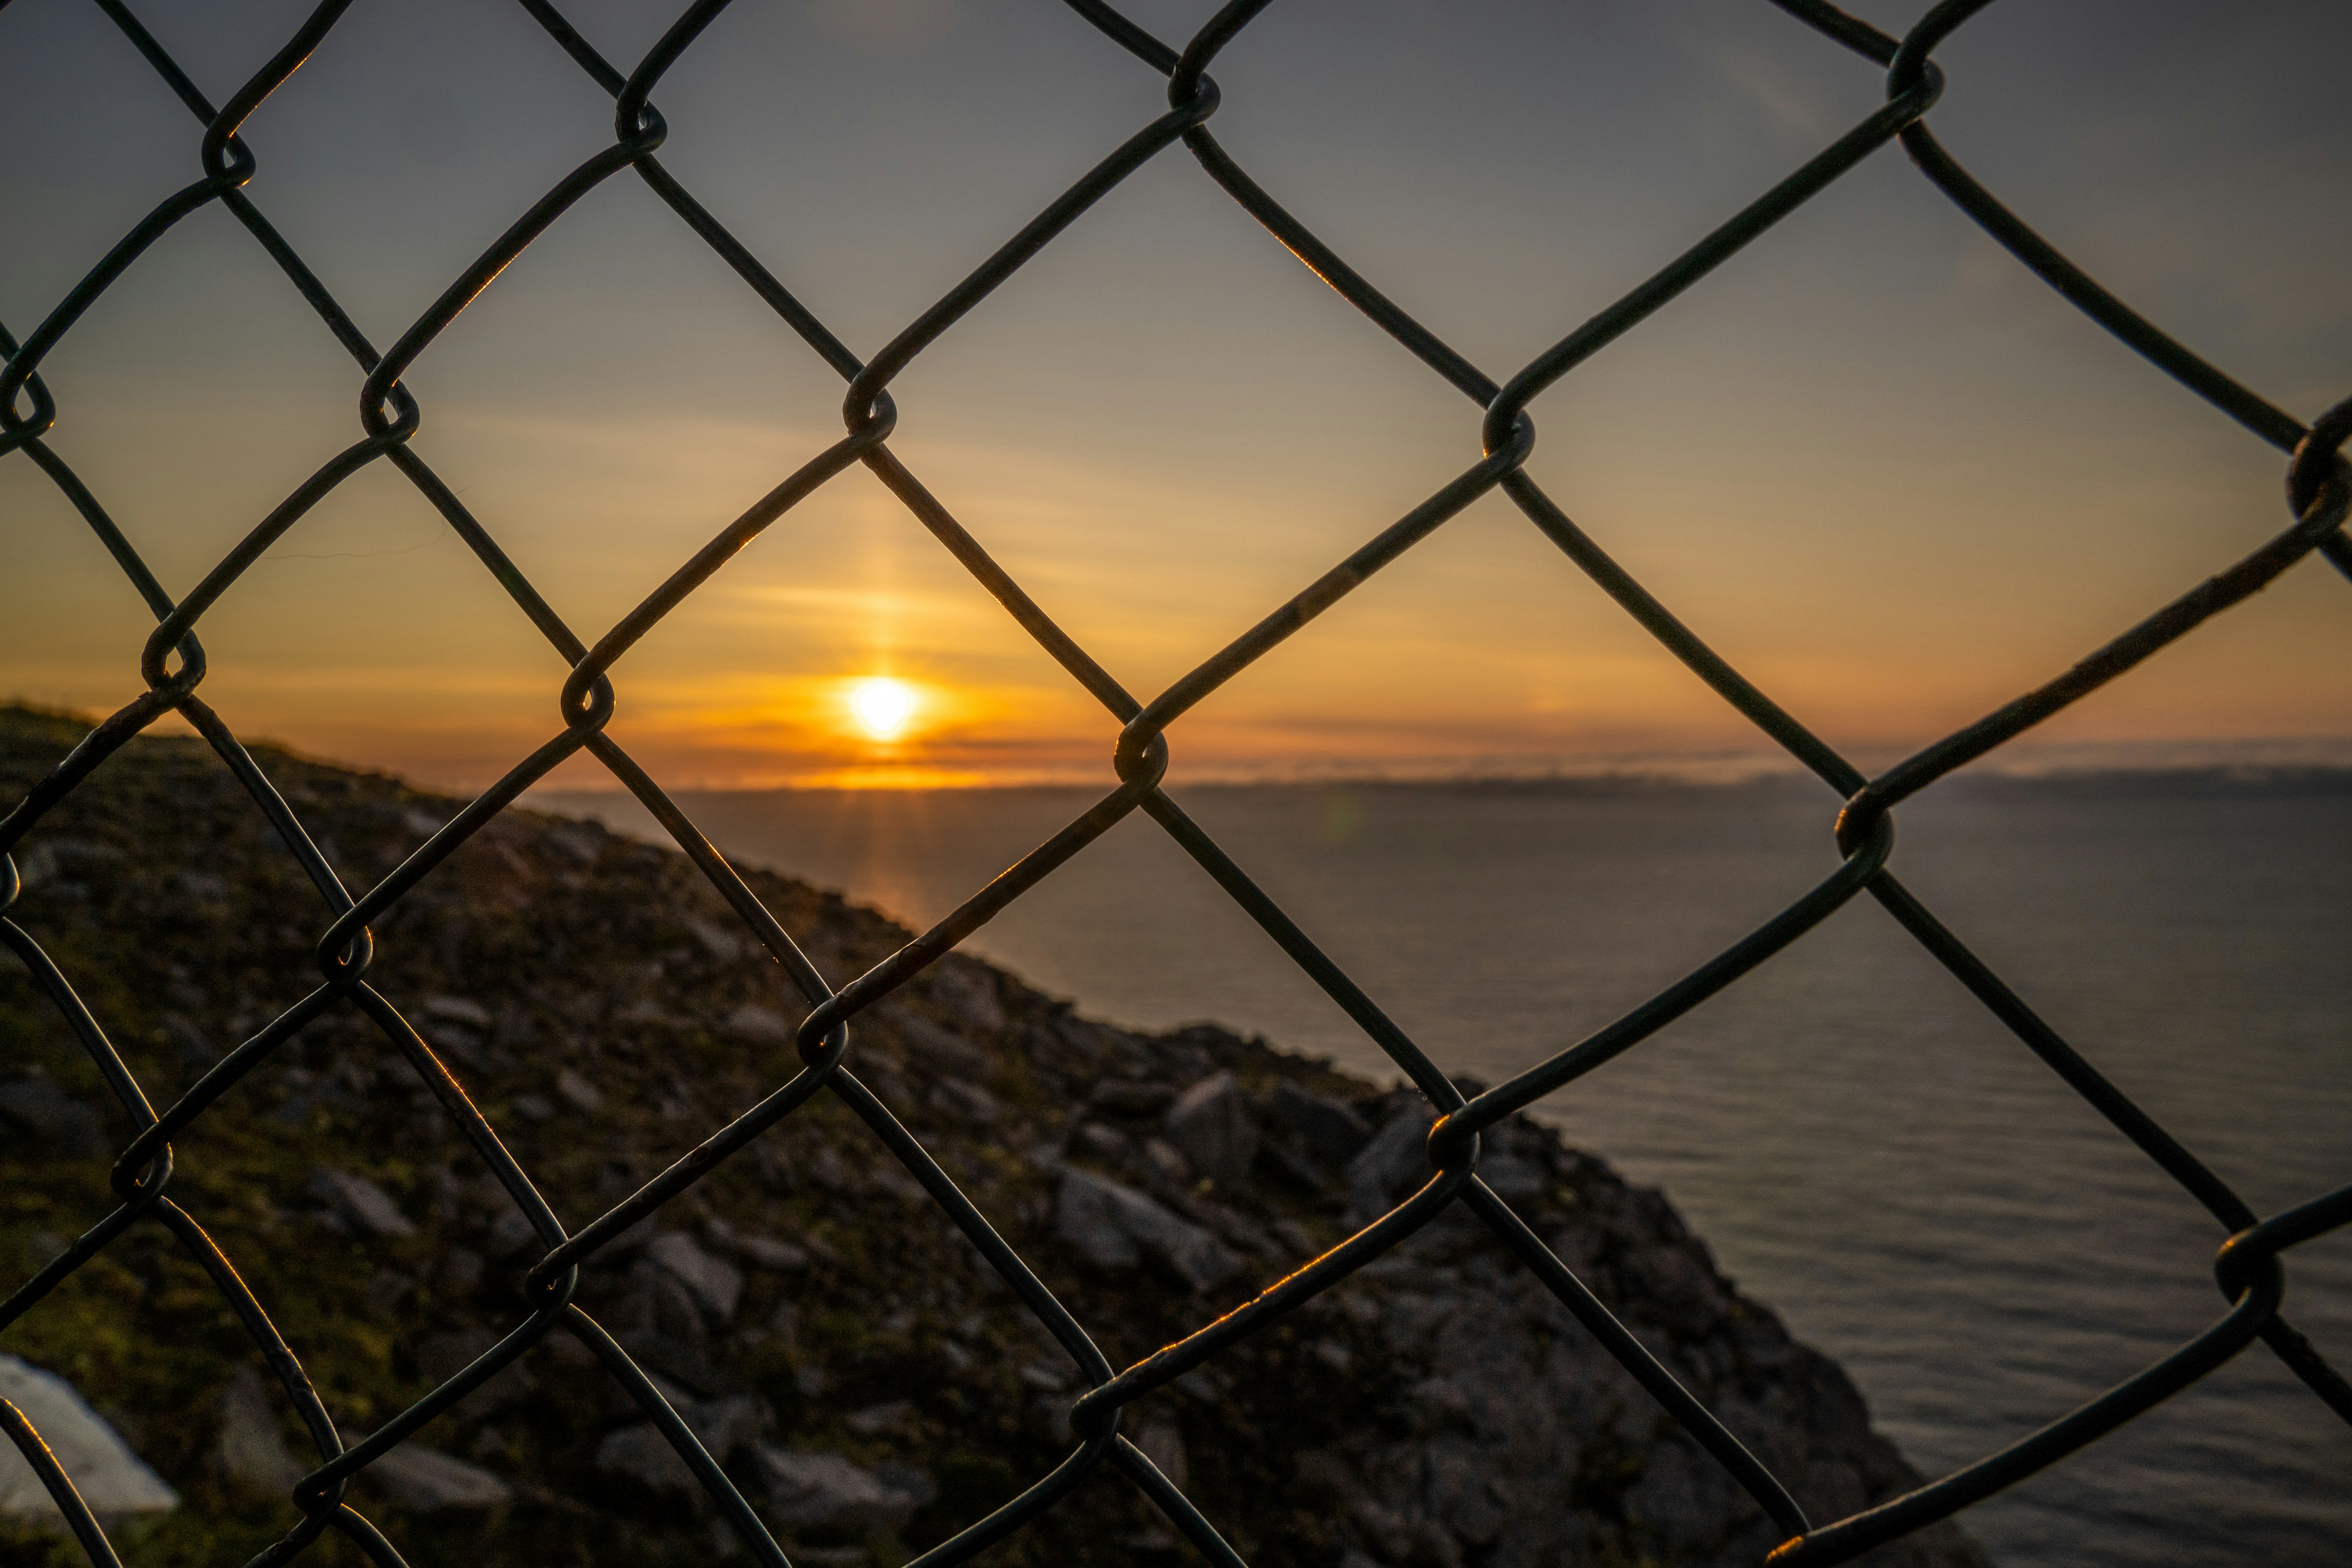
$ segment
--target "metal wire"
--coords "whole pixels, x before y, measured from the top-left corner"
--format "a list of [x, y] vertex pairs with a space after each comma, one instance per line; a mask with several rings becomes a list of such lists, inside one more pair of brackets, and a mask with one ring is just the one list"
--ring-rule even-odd
[[[230, 1053], [159, 1114], [64, 974], [13, 919], [0, 930], [142, 1129], [111, 1167], [118, 1209], [0, 1303], [3, 1329], [140, 1221], [163, 1225], [199, 1261], [269, 1363], [319, 1447], [320, 1463], [294, 1489], [303, 1521], [256, 1563], [287, 1562], [331, 1528], [387, 1568], [403, 1561], [380, 1531], [342, 1501], [349, 1479], [553, 1331], [574, 1334], [651, 1417], [760, 1561], [784, 1565], [785, 1552], [646, 1373], [572, 1298], [581, 1263], [822, 1091], [854, 1110], [1068, 1352], [1089, 1386], [1069, 1410], [1077, 1447], [1018, 1497], [917, 1559], [925, 1568], [961, 1562], [1050, 1509], [1097, 1466], [1116, 1467], [1213, 1563], [1241, 1563], [1207, 1518], [1119, 1432], [1122, 1409], [1364, 1266], [1459, 1202], [1497, 1237], [1759, 1506], [1785, 1537], [1770, 1562], [1832, 1564], [1935, 1522], [2042, 1468], [2170, 1396], [2259, 1338], [2336, 1414], [2352, 1423], [2352, 1389], [2280, 1315], [2286, 1250], [2352, 1220], [2352, 1187], [2263, 1218], [2110, 1082], [1905, 888], [1890, 870], [1895, 806], [2125, 672], [2317, 552], [2352, 577], [2352, 472], [2337, 451], [2352, 430], [2352, 398], [2305, 426], [2163, 332], [2075, 267], [1978, 184], [1932, 136], [1925, 118], [1944, 89], [1933, 50], [1990, 0], [1945, 0], [1899, 39], [1817, 0], [1774, 0], [1790, 16], [1885, 72], [1886, 102], [1644, 282], [1498, 383], [1380, 292], [1254, 181], [1209, 131], [1221, 98], [1207, 68], [1272, 0], [1232, 0], [1179, 49], [1097, 0], [1066, 0], [1070, 10], [1167, 81], [1168, 110], [1139, 128], [870, 359], [856, 356], [659, 163], [667, 129], [650, 94], [730, 0], [697, 0], [630, 71], [607, 62], [547, 0], [518, 3], [614, 101], [614, 136], [536, 202], [382, 354], [243, 191], [257, 164], [239, 128], [329, 35], [352, 0], [326, 0], [224, 107], [213, 106], [121, 0], [94, 0], [200, 123], [202, 175], [140, 221], [19, 343], [0, 328], [0, 454], [20, 451], [51, 479], [110, 552], [158, 620], [142, 653], [148, 692], [103, 721], [0, 821], [3, 853], [126, 742], [169, 710], [186, 717], [226, 763], [325, 901], [317, 989]], [[2288, 527], [2046, 683], [1873, 777], [1860, 771], [1713, 651], [1560, 510], [1525, 471], [1538, 395], [1891, 141], [1932, 183], [2039, 278], [2156, 366], [2287, 456]], [[1478, 1177], [1478, 1132], [1637, 1045], [1866, 891], [2073, 1089], [2213, 1215], [2225, 1237], [2213, 1268], [2228, 1310], [2193, 1340], [2074, 1412], [1945, 1478], [1851, 1517], [1818, 1523]], [[1469, 1100], [1162, 790], [1171, 727], [1192, 707], [1490, 489], [1496, 489], [1676, 658], [1833, 791], [1841, 867], [1818, 887], [1703, 965], [1579, 1044]], [[1433, 1104], [1428, 1182], [1393, 1210], [1213, 1323], [1121, 1371], [851, 1068], [851, 1021], [916, 976], [1124, 816], [1139, 809], [1160, 824], [1370, 1037]], [[1481, 458], [1164, 692], [1139, 701], [1051, 619], [890, 450], [897, 376], [1105, 194], [1179, 142], [1215, 183], [1330, 287], [1483, 411]], [[1123, 723], [1109, 794], [928, 931], [837, 990], [652, 778], [603, 729], [614, 708], [613, 673], [636, 642], [779, 517], [855, 463], [870, 469], [1067, 672]], [[800, 1071], [602, 1217], [569, 1232], [434, 1052], [368, 979], [377, 920], [527, 788], [582, 750], [597, 758], [656, 817], [813, 1005], [796, 1037]], [[492, 279], [593, 187], [631, 170], [845, 381], [844, 437], [785, 478], [592, 645], [565, 624], [415, 447], [422, 413], [401, 379]], [[381, 458], [414, 483], [572, 668], [559, 695], [563, 727], [359, 900], [353, 900], [268, 778], [204, 699], [199, 622], [266, 550], [340, 483]], [[438, 1097], [546, 1249], [523, 1279], [529, 1319], [433, 1393], [348, 1450], [299, 1363], [229, 1261], [169, 1192], [173, 1138], [321, 1012], [345, 1002], [367, 1015]], [[320, 467], [183, 596], [166, 591], [95, 496], [43, 440], [59, 414], [38, 372], [90, 305], [182, 217], [216, 202], [241, 222], [361, 368], [360, 439]], [[94, 1565], [116, 1563], [105, 1534], [21, 1412], [0, 1404], [0, 1424], [41, 1476]], [[14, 858], [1, 854], [0, 912], [22, 891]]]

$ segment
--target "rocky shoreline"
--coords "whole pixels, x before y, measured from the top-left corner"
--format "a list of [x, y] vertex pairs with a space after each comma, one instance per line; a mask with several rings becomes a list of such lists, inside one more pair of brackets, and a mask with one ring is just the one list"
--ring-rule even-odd
[[[1778, 1532], [1551, 1297], [1459, 1207], [1354, 1278], [1130, 1409], [1126, 1429], [1258, 1568], [1466, 1568], [1759, 1563]], [[824, 1094], [583, 1268], [577, 1300], [639, 1359], [801, 1562], [891, 1564], [949, 1535], [1045, 1473], [1066, 1452], [1078, 1372], [864, 1125]], [[1206, 1025], [1152, 1036], [1095, 1022], [982, 963], [952, 956], [858, 1023], [850, 1063], [1087, 1327], [1114, 1365], [1126, 1365], [1253, 1295], [1426, 1180], [1421, 1101]], [[583, 1225], [789, 1075], [794, 1005], [778, 972], [682, 857], [579, 822], [511, 810], [380, 921], [373, 981], [450, 1065], [569, 1226]], [[337, 1007], [247, 1079], [179, 1142], [172, 1194], [211, 1231], [288, 1337], [345, 1435], [380, 1426], [521, 1320], [514, 1282], [540, 1248], [413, 1070], [353, 1009]], [[160, 1106], [310, 985], [323, 906], [216, 759], [196, 742], [142, 739], [107, 764], [26, 838], [16, 918], [62, 966]], [[1917, 1484], [1843, 1373], [1726, 1280], [1665, 1200], [1519, 1118], [1486, 1134], [1481, 1174], [1821, 1520]], [[316, 1453], [202, 1272], [160, 1228], [138, 1227], [0, 1335], [0, 1350], [70, 1380], [180, 1497], [133, 1525], [142, 1563], [241, 1562], [296, 1518], [286, 1493]], [[583, 1347], [558, 1332], [361, 1479], [352, 1497], [415, 1563], [684, 1563], [735, 1550], [691, 1475]], [[57, 1014], [13, 962], [0, 968], [0, 1258], [10, 1290], [110, 1207], [104, 1173], [129, 1125]], [[355, 892], [389, 870], [460, 805], [394, 781], [264, 750], [257, 756]], [[1189, 1552], [1126, 1480], [1106, 1470], [987, 1557], [997, 1563], [1174, 1560]], [[859, 973], [908, 937], [885, 917], [782, 877], [746, 879], [830, 979]], [[0, 710], [0, 791], [15, 801], [79, 735], [71, 720]], [[1978, 1549], [1948, 1525], [1865, 1558], [1891, 1568], [1978, 1568]], [[36, 1520], [0, 1516], [0, 1562], [46, 1552]]]

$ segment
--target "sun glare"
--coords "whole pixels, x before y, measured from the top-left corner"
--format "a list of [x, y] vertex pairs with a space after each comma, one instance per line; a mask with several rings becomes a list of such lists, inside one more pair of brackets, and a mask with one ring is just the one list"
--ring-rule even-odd
[[905, 682], [884, 676], [856, 681], [849, 692], [849, 707], [859, 727], [874, 741], [894, 740], [904, 731], [917, 706], [916, 691]]

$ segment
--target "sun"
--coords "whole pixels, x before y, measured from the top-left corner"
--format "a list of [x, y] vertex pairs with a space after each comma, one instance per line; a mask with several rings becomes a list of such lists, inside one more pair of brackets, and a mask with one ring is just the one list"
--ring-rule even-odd
[[907, 683], [888, 677], [876, 677], [859, 680], [851, 687], [848, 697], [850, 710], [859, 727], [873, 740], [886, 742], [896, 739], [906, 730], [918, 704], [916, 690]]

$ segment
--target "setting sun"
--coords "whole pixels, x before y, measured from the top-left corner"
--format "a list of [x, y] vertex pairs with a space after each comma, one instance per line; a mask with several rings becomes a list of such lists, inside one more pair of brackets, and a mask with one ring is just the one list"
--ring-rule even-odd
[[917, 705], [916, 692], [908, 684], [885, 676], [858, 680], [849, 691], [849, 707], [858, 725], [872, 740], [889, 741], [898, 737], [908, 725]]

